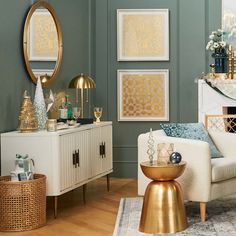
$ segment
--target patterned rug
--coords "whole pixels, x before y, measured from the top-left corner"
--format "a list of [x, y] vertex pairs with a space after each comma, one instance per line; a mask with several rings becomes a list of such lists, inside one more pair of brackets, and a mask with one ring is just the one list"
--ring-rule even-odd
[[212, 201], [207, 204], [207, 220], [205, 223], [201, 223], [200, 219], [199, 210], [199, 204], [195, 202], [188, 202], [185, 204], [188, 221], [188, 228], [184, 231], [173, 234], [148, 234], [142, 233], [138, 231], [139, 223], [141, 212], [143, 198], [139, 197], [135, 198], [122, 198], [121, 200], [114, 232], [112, 236], [150, 236], [167, 235], [174, 236], [172, 235], [191, 236], [236, 236], [236, 195], [232, 195], [225, 198], [218, 200]]

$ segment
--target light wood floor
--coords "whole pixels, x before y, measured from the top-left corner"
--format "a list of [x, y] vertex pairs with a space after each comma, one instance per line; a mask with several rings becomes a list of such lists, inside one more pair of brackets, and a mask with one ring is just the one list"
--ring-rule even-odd
[[63, 195], [59, 197], [58, 206], [58, 215], [57, 219], [54, 219], [53, 214], [53, 205], [52, 198], [48, 198], [47, 207], [47, 225], [41, 228], [30, 231], [19, 232], [15, 233], [6, 233], [0, 232], [0, 236], [68, 236], [111, 236], [113, 232], [115, 223], [120, 200], [121, 197], [130, 197], [137, 196], [137, 179], [125, 179], [111, 178], [111, 185], [110, 192], [107, 192], [106, 187], [106, 177], [92, 182], [87, 185], [87, 201], [86, 205], [83, 204], [82, 195], [82, 187]]

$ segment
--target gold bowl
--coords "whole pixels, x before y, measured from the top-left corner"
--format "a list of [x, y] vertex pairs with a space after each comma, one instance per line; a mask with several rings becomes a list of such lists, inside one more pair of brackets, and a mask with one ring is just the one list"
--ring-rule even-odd
[[186, 162], [184, 161], [182, 161], [178, 164], [171, 164], [161, 165], [156, 162], [154, 162], [151, 166], [150, 162], [144, 162], [140, 164], [142, 171], [147, 178], [158, 181], [168, 181], [173, 180], [179, 177], [184, 171], [186, 166]]

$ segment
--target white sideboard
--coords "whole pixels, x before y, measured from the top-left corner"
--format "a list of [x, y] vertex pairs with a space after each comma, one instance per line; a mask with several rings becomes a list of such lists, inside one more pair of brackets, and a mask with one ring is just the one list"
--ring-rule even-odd
[[47, 178], [47, 196], [54, 196], [55, 216], [57, 215], [57, 196], [83, 185], [85, 191], [86, 183], [103, 176], [107, 175], [108, 191], [109, 189], [109, 178], [108, 174], [113, 171], [112, 156], [112, 122], [101, 122], [87, 125], [83, 125], [77, 128], [61, 130], [54, 132], [40, 131], [32, 133], [22, 133], [15, 131], [1, 134], [1, 175], [9, 175], [11, 171], [15, 169], [14, 161], [17, 153], [23, 155], [28, 154], [30, 158], [33, 158], [35, 163], [35, 172], [45, 174]]

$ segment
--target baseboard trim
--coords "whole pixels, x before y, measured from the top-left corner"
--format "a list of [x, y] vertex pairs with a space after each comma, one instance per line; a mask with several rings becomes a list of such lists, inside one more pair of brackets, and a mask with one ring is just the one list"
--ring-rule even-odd
[[113, 163], [125, 163], [138, 164], [138, 162], [136, 161], [113, 161]]

